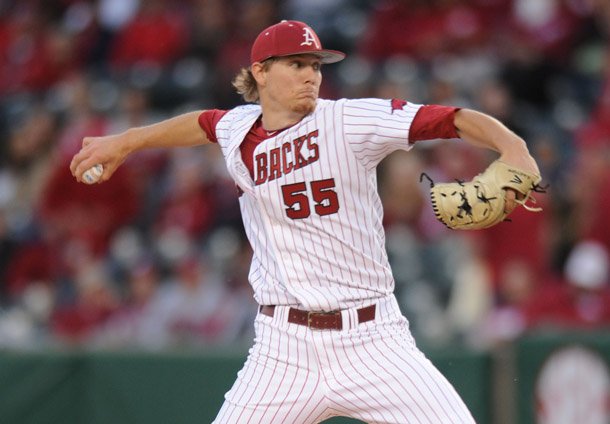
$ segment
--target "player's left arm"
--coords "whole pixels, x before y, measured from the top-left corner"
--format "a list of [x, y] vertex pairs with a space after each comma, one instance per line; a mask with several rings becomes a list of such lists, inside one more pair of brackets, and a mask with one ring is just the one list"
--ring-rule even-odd
[[490, 116], [483, 113], [468, 109], [460, 109], [455, 113], [454, 122], [457, 132], [461, 139], [475, 146], [492, 149], [500, 154], [500, 160], [519, 168], [534, 174], [540, 174], [537, 164], [531, 155], [525, 141], [498, 120]]
[[[526, 142], [497, 119], [483, 113], [468, 109], [460, 109], [455, 113], [454, 122], [457, 132], [461, 139], [475, 146], [491, 149], [499, 153], [501, 161], [533, 174], [539, 175], [540, 171], [536, 162], [529, 152]], [[518, 205], [514, 200], [518, 194], [514, 191], [508, 190], [506, 196], [506, 205], [505, 209], [508, 213]]]

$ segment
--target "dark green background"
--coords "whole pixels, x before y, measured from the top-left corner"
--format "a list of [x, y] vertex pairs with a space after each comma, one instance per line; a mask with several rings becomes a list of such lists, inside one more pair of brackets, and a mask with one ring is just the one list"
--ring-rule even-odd
[[[192, 424], [208, 423], [213, 420], [223, 400], [224, 393], [229, 389], [244, 361], [246, 352], [230, 353], [223, 352], [158, 354], [135, 352], [126, 353], [70, 352], [21, 353], [9, 352], [0, 353], [0, 422], [14, 424]], [[430, 358], [456, 387], [480, 423], [489, 422], [489, 361], [486, 355], [463, 351], [428, 353]], [[345, 418], [334, 418], [324, 423], [357, 423], [358, 421]]]
[[[246, 356], [246, 349], [235, 349], [229, 352], [189, 352], [159, 353], [125, 352], [118, 353], [73, 351], [59, 352], [0, 352], [0, 424], [204, 424], [212, 421]], [[445, 351], [424, 350], [432, 361], [455, 387], [469, 407], [478, 423], [535, 424], [534, 386], [542, 365], [554, 351], [564, 346], [579, 345], [591, 348], [610, 364], [610, 331], [570, 333], [547, 332], [524, 337], [511, 346], [504, 346], [500, 355], [454, 349]], [[346, 418], [332, 418], [327, 424], [358, 423]], [[493, 414], [493, 405], [499, 406], [505, 411], [511, 411], [509, 420], [500, 412]], [[503, 362], [496, 360], [501, 355]]]

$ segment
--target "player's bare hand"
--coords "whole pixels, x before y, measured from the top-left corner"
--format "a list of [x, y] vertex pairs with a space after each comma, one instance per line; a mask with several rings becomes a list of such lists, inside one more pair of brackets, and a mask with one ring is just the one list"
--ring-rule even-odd
[[500, 160], [509, 165], [511, 165], [517, 168], [535, 175], [540, 175], [540, 172], [537, 163], [527, 150], [515, 150], [501, 155]]
[[509, 214], [520, 204], [516, 201], [516, 199], [520, 199], [524, 197], [522, 194], [510, 188], [506, 188], [505, 201], [504, 213]]
[[[503, 162], [533, 174], [539, 175], [540, 173], [538, 166], [536, 162], [526, 149], [519, 149], [503, 154], [500, 158]], [[525, 196], [515, 190], [508, 188], [505, 195], [505, 206], [504, 210], [506, 214], [510, 214], [519, 204], [516, 200], [523, 200]]]
[[71, 162], [70, 167], [71, 172], [77, 181], [83, 182], [83, 173], [88, 169], [99, 163], [103, 165], [104, 171], [102, 176], [99, 182], [107, 181], [124, 161], [128, 153], [127, 152], [121, 135], [112, 135], [101, 137], [84, 137], [81, 150], [74, 156]]

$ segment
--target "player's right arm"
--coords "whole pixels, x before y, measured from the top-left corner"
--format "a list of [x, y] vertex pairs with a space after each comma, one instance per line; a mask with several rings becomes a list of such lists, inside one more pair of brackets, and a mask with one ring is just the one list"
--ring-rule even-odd
[[176, 147], [187, 147], [210, 143], [212, 142], [198, 122], [201, 111], [187, 113], [147, 126], [131, 128], [120, 134], [97, 137], [84, 137], [81, 150], [73, 158], [70, 165], [71, 172], [78, 181], [82, 182], [82, 173], [96, 164], [101, 163], [104, 167], [104, 172], [101, 180], [106, 182], [131, 153], [144, 149], [151, 148]]

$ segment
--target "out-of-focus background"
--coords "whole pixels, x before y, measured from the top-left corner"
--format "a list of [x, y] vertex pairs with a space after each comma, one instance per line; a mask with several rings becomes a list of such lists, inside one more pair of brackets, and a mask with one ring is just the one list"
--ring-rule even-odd
[[[303, 19], [317, 31], [325, 47], [347, 51], [347, 60], [324, 68], [323, 98], [378, 97], [475, 108], [498, 118], [526, 140], [541, 169], [548, 193], [535, 195], [542, 212], [515, 211], [510, 221], [487, 230], [470, 233], [448, 230], [435, 220], [420, 173], [425, 172], [435, 180], [470, 179], [496, 157], [460, 142], [422, 142], [410, 153], [394, 153], [379, 166], [379, 189], [384, 202], [388, 252], [395, 272], [397, 297], [420, 346], [454, 383], [480, 422], [609, 423], [610, 293], [610, 1], [601, 0], [0, 0], [0, 421], [9, 423], [202, 422], [212, 419], [252, 343], [256, 307], [247, 279], [251, 251], [242, 231], [236, 191], [217, 147], [138, 152], [130, 158], [108, 183], [90, 186], [75, 183], [67, 167], [84, 136], [114, 133], [197, 109], [234, 107], [242, 102], [229, 83], [241, 66], [248, 64], [250, 44], [261, 29], [282, 19]], [[564, 399], [573, 400], [568, 409], [559, 408]]]

